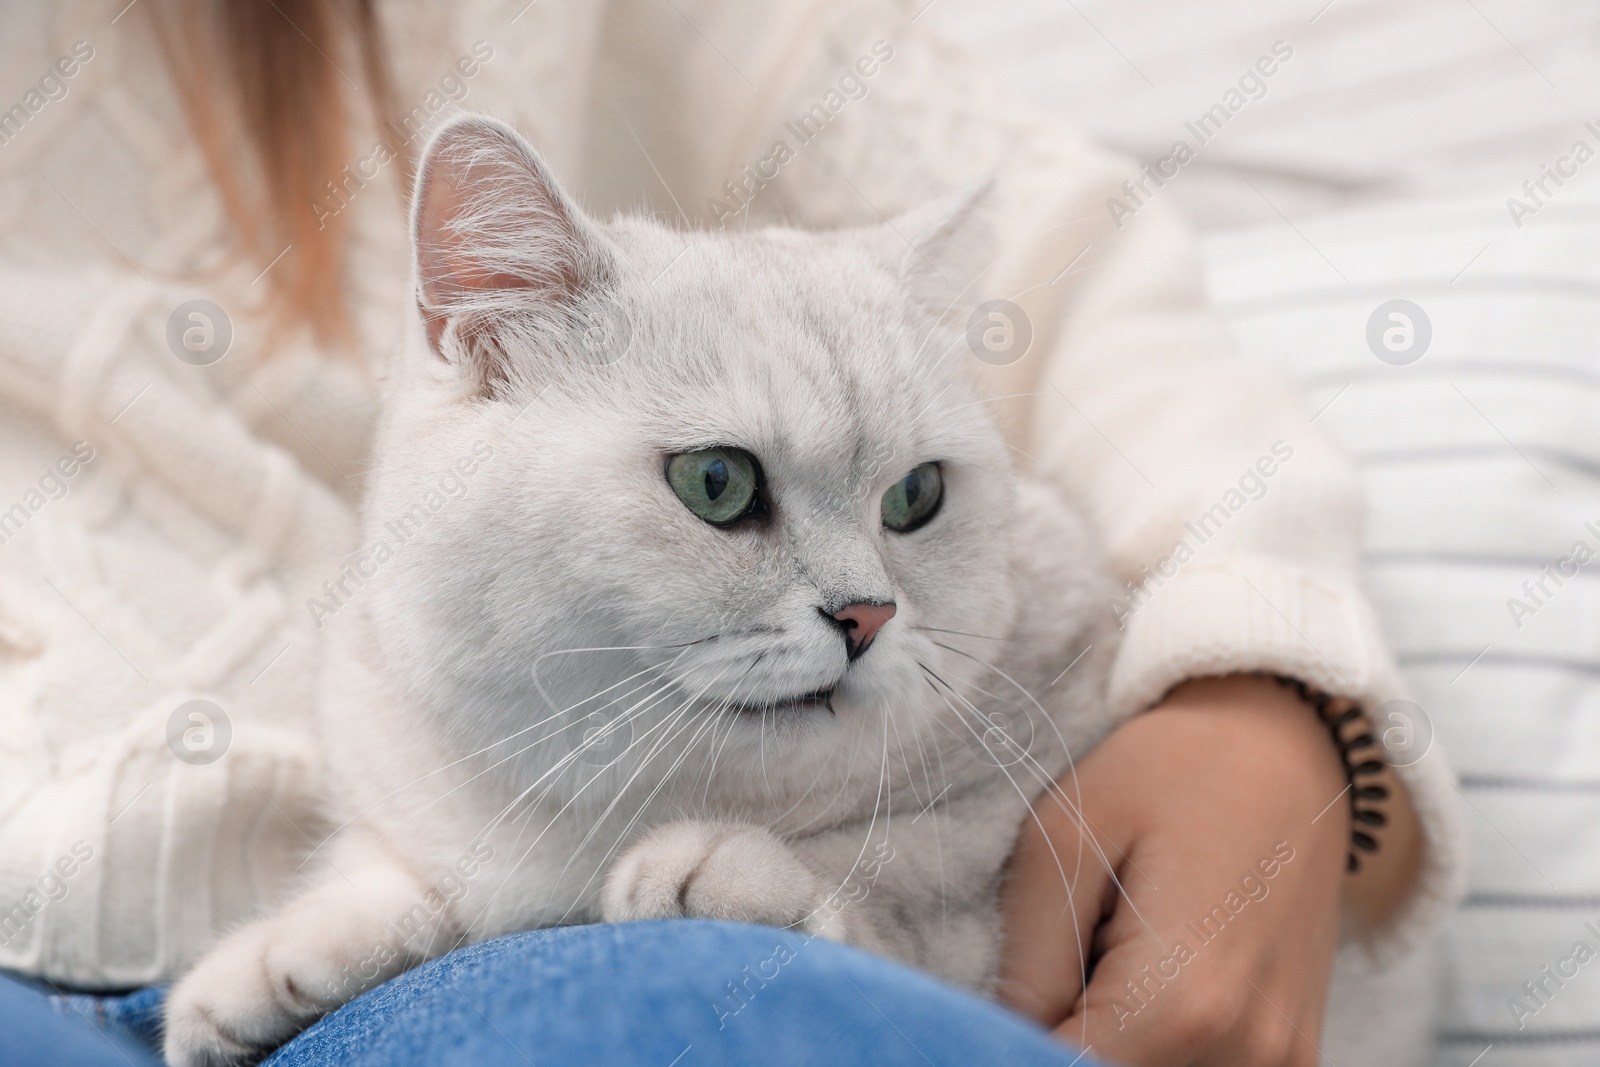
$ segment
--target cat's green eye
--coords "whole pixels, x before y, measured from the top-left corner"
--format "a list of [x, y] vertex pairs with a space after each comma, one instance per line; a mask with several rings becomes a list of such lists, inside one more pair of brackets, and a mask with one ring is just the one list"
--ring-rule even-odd
[[714, 525], [726, 525], [744, 517], [756, 502], [758, 483], [756, 460], [749, 453], [730, 447], [718, 447], [673, 456], [666, 463], [667, 480], [678, 497], [695, 515]]
[[942, 500], [943, 490], [941, 470], [937, 463], [930, 462], [919, 465], [884, 493], [881, 504], [882, 520], [886, 527], [897, 532], [910, 532], [928, 522], [937, 511]]

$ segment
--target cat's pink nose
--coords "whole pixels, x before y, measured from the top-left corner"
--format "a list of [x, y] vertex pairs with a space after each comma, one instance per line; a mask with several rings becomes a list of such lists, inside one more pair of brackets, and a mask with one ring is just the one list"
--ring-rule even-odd
[[852, 604], [832, 614], [832, 618], [839, 623], [847, 641], [849, 658], [855, 659], [865, 652], [878, 631], [896, 614], [896, 605], [892, 602], [879, 604], [863, 603]]

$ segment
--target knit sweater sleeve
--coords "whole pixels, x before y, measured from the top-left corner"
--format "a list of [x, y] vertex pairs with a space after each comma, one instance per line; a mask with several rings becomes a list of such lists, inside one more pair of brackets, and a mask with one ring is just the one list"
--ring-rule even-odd
[[[0, 965], [91, 989], [156, 982], [188, 964], [225, 928], [265, 906], [284, 890], [305, 847], [295, 825], [315, 825], [318, 761], [309, 726], [309, 680], [316, 675], [316, 627], [300, 606], [354, 535], [349, 505], [215, 401], [193, 367], [168, 348], [166, 323], [196, 292], [170, 289], [109, 266], [71, 271], [19, 267], [0, 255], [0, 723], [0, 909]], [[69, 870], [67, 889], [39, 879]]]
[[[993, 256], [972, 287], [977, 299], [1010, 301], [968, 335], [980, 339], [990, 322], [1000, 329], [1001, 351], [974, 351], [968, 367], [1024, 467], [1080, 502], [1096, 521], [1123, 589], [1111, 606], [1124, 628], [1109, 698], [1125, 710], [1147, 708], [1186, 678], [1259, 670], [1300, 679], [1320, 691], [1356, 700], [1372, 714], [1404, 692], [1358, 575], [1362, 511], [1357, 477], [1275, 366], [1246, 359], [1206, 300], [1195, 241], [1166, 207], [1158, 179], [1044, 120], [998, 86], [972, 57], [927, 33], [914, 8], [842, 7], [802, 61], [789, 57], [752, 70], [748, 58], [771, 54], [747, 24], [717, 25], [714, 5], [705, 5], [696, 24], [729, 56], [748, 57], [738, 73], [760, 89], [754, 94], [728, 80], [727, 95], [753, 100], [729, 142], [702, 145], [706, 166], [684, 168], [677, 199], [693, 205], [699, 224], [730, 226], [776, 221], [820, 227], [879, 223], [939, 195], [995, 179], [987, 206], [994, 233]], [[1426, 853], [1419, 888], [1387, 928], [1364, 943], [1376, 958], [1393, 957], [1426, 936], [1458, 890], [1462, 867], [1450, 774], [1439, 752], [1416, 762], [1394, 753], [1424, 827]]]
[[[206, 351], [173, 354], [185, 346], [185, 331], [204, 331], [207, 343], [227, 337], [234, 328], [218, 305], [186, 290], [168, 289], [137, 276], [99, 268], [77, 272], [11, 269], [0, 261], [0, 400], [49, 426], [60, 440], [82, 439], [116, 454], [119, 470], [155, 479], [231, 538], [246, 542], [261, 535], [263, 499], [276, 492], [292, 495], [297, 508], [271, 535], [305, 553], [331, 534], [347, 534], [350, 506], [298, 469], [290, 456], [263, 440], [211, 394], [181, 373], [209, 361]], [[273, 489], [273, 479], [294, 483], [294, 491]], [[255, 559], [246, 570], [260, 570], [266, 562]]]

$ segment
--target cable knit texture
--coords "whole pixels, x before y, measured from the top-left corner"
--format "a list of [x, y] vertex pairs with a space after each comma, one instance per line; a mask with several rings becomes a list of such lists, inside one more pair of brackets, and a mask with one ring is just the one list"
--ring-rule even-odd
[[[408, 294], [400, 166], [391, 164], [349, 196], [349, 280], [361, 336], [360, 360], [318, 351], [306, 338], [264, 339], [262, 265], [230, 259], [226, 224], [138, 8], [86, 2], [9, 4], [0, 18], [4, 100], [20, 99], [57, 57], [88, 41], [94, 57], [0, 149], [0, 513], [21, 503], [25, 520], [0, 532], [0, 924], [21, 903], [26, 919], [0, 931], [0, 965], [88, 987], [132, 986], [173, 976], [222, 930], [281, 898], [307, 848], [327, 830], [316, 821], [319, 758], [309, 716], [319, 651], [317, 622], [306, 606], [356, 545], [355, 511], [380, 377]], [[1402, 693], [1357, 579], [1359, 512], [1352, 474], [1272, 368], [1244, 361], [1204, 302], [1189, 234], [1155, 202], [1119, 231], [1102, 207], [1131, 171], [1119, 160], [1032, 116], [958, 49], [930, 37], [909, 8], [841, 2], [747, 6], [722, 0], [427, 3], [381, 3], [404, 112], [438, 122], [441, 79], [480, 41], [492, 50], [457, 103], [513, 121], [595, 210], [653, 210], [691, 227], [867, 224], [992, 177], [993, 259], [971, 291], [1022, 305], [1034, 329], [1027, 355], [1006, 366], [971, 365], [1020, 462], [1052, 478], [1094, 516], [1122, 579], [1161, 577], [1133, 597], [1110, 699], [1125, 707], [1146, 707], [1182, 679], [1237, 670], [1273, 670], [1372, 706]], [[1424, 884], [1395, 927], [1364, 947], [1374, 960], [1415, 943], [1451, 896], [1460, 865], [1445, 765], [1433, 758], [1405, 770], [1429, 837]], [[167, 349], [168, 316], [197, 296], [216, 301], [233, 322], [233, 349], [214, 366], [190, 367]], [[226, 756], [205, 766], [179, 761], [167, 747], [168, 718], [194, 696], [224, 708], [233, 734]], [[1176, 544], [1277, 441], [1293, 448], [1260, 495], [1237, 510], [1181, 564], [1164, 563]], [[78, 441], [94, 449], [61, 500], [31, 493]], [[38, 884], [80, 842], [93, 853], [48, 897]], [[353, 164], [378, 137], [359, 131]]]

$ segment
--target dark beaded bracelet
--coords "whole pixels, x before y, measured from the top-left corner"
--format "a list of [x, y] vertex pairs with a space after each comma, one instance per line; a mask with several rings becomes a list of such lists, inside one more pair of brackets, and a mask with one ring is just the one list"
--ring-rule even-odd
[[[1359, 779], [1381, 775], [1386, 767], [1378, 741], [1367, 727], [1364, 714], [1354, 702], [1314, 690], [1297, 679], [1277, 677], [1277, 681], [1293, 691], [1316, 712], [1319, 718], [1328, 728], [1345, 770], [1350, 798], [1352, 824], [1351, 839], [1353, 847], [1347, 857], [1347, 870], [1354, 873], [1360, 869], [1358, 851], [1372, 853], [1379, 849], [1379, 840], [1365, 828], [1377, 829], [1387, 824], [1385, 812], [1373, 807], [1362, 807], [1363, 802], [1381, 803], [1387, 800], [1390, 791], [1384, 785], [1372, 782], [1362, 783]], [[1359, 725], [1357, 735], [1346, 738], [1346, 727], [1354, 723]], [[1374, 750], [1360, 758], [1356, 754], [1369, 749]]]

